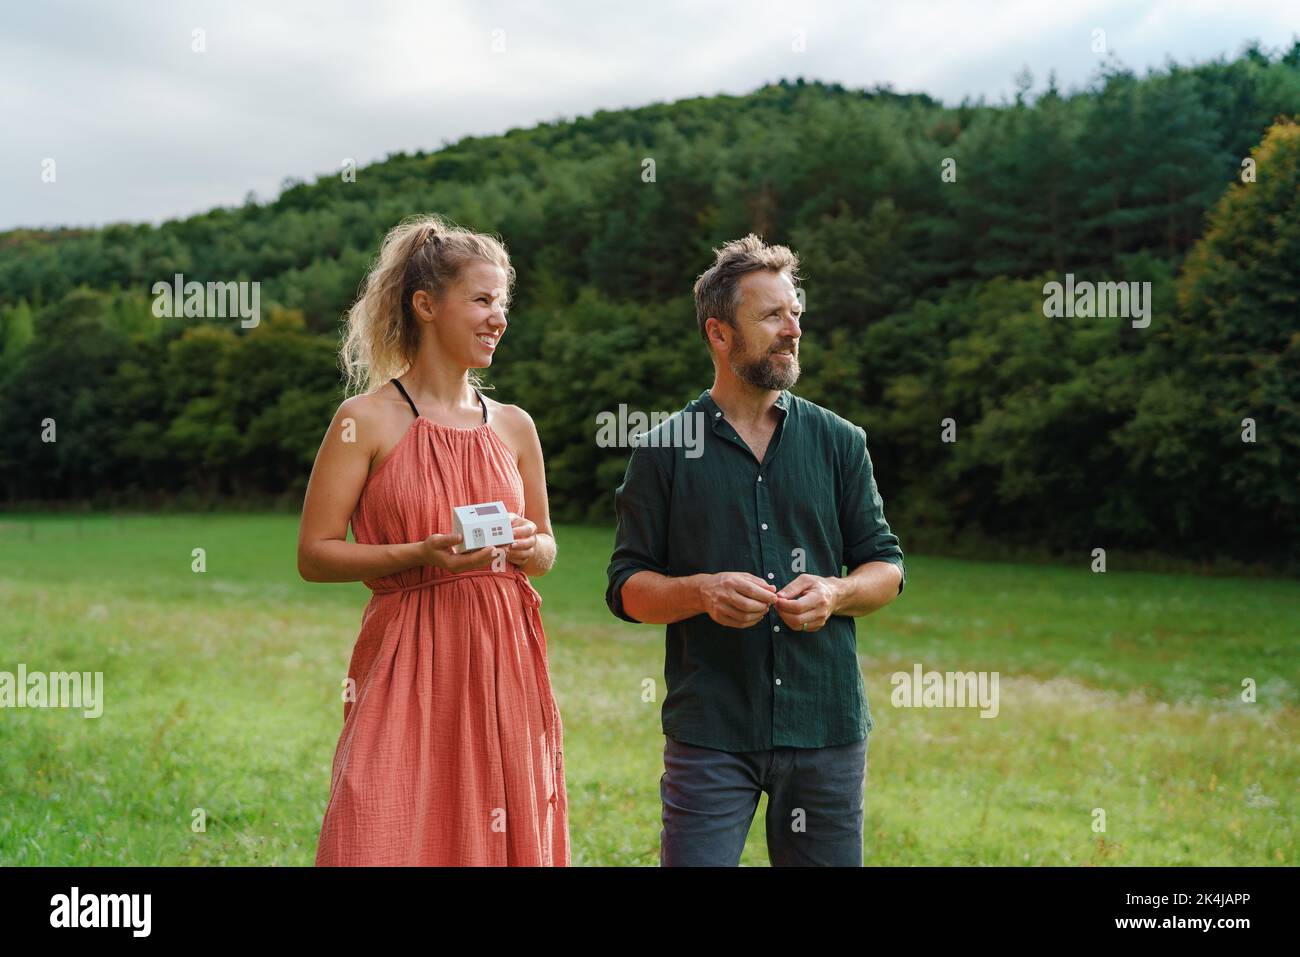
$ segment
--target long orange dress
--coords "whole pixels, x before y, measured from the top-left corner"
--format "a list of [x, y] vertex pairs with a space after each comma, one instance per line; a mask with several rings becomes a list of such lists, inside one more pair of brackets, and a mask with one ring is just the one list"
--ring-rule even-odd
[[[569, 866], [570, 858], [561, 720], [550, 683], [539, 595], [519, 567], [508, 562], [503, 571], [484, 570], [455, 574], [428, 565], [365, 583], [373, 590], [348, 670], [356, 701], [345, 700], [343, 728], [333, 760], [329, 803], [323, 816], [316, 865]], [[390, 455], [366, 481], [351, 523], [358, 543], [404, 543], [451, 532], [452, 506], [500, 500], [515, 514], [524, 514], [523, 486], [513, 452], [488, 423], [472, 429], [447, 427], [418, 416]]]

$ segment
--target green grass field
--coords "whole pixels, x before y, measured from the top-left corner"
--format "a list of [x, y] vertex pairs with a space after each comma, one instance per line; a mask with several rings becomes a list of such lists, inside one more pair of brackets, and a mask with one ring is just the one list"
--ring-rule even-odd
[[[1123, 555], [1111, 553], [1107, 574], [1092, 574], [1083, 555], [1077, 569], [909, 557], [909, 588], [896, 604], [858, 622], [859, 652], [876, 727], [870, 738], [865, 836], [868, 865], [1295, 865], [1300, 768], [1300, 582], [1188, 577], [1123, 571]], [[106, 702], [103, 716], [89, 721], [78, 710], [0, 709], [0, 865], [312, 864], [342, 715], [339, 691], [368, 593], [362, 584], [305, 584], [295, 569], [296, 517], [279, 515], [0, 517], [0, 671], [103, 671]], [[551, 652], [553, 682], [565, 724], [571, 835], [575, 865], [657, 865], [662, 741], [658, 703], [642, 702], [643, 679], [655, 678], [662, 701], [663, 627], [622, 624], [602, 601], [612, 530], [561, 526], [559, 564], [537, 584]], [[974, 709], [894, 708], [889, 677], [920, 662], [926, 670], [1000, 672], [1000, 715], [988, 721]], [[742, 863], [764, 866], [763, 800]], [[206, 573], [190, 570], [195, 547], [206, 549]], [[1258, 702], [1241, 701], [1245, 678], [1256, 682]], [[190, 828], [196, 807], [206, 814], [206, 832]], [[1093, 831], [1095, 808], [1105, 810], [1105, 833]]]

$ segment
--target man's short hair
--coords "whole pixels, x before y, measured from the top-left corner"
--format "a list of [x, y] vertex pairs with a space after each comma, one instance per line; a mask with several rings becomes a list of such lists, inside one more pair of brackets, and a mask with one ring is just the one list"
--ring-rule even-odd
[[716, 262], [696, 279], [694, 290], [698, 328], [702, 338], [707, 343], [706, 319], [714, 317], [735, 328], [735, 310], [740, 302], [740, 281], [743, 276], [758, 270], [768, 270], [784, 273], [795, 283], [799, 278], [797, 274], [799, 262], [797, 255], [784, 245], [768, 245], [752, 233], [741, 239], [730, 241], [715, 250]]

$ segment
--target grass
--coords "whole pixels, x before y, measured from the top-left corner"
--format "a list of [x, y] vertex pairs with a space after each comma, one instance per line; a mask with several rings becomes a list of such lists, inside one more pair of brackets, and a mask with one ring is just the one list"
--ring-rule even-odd
[[[1122, 555], [1110, 554], [1107, 574], [1092, 574], [1083, 555], [1077, 568], [909, 557], [909, 588], [896, 604], [858, 622], [859, 651], [875, 724], [869, 746], [864, 855], [869, 865], [1294, 865], [1300, 772], [1300, 583], [1286, 580], [1206, 578], [1124, 571]], [[119, 516], [0, 516], [0, 671], [103, 671], [107, 704], [98, 720], [60, 709], [0, 709], [0, 865], [311, 864], [328, 793], [329, 767], [342, 720], [339, 690], [368, 592], [361, 586], [302, 583], [295, 570], [296, 519], [286, 515]], [[562, 526], [558, 567], [535, 583], [542, 594], [556, 696], [564, 719], [574, 865], [657, 865], [663, 741], [657, 704], [641, 700], [644, 679], [654, 679], [662, 701], [663, 628], [618, 622], [602, 602], [612, 530]], [[997, 719], [981, 719], [977, 710], [892, 707], [890, 675], [920, 662], [925, 670], [999, 672], [1001, 697]], [[766, 865], [762, 799], [741, 863]], [[206, 572], [191, 571], [194, 548], [205, 549]], [[1244, 679], [1253, 679], [1258, 701], [1242, 702]]]

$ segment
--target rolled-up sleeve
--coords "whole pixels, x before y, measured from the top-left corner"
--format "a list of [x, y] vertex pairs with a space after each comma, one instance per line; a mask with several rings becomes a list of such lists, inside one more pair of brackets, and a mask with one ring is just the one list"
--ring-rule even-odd
[[617, 524], [614, 550], [607, 571], [606, 603], [613, 614], [627, 622], [639, 622], [625, 612], [621, 593], [623, 585], [635, 573], [646, 570], [668, 575], [668, 515], [670, 500], [670, 483], [662, 465], [657, 460], [652, 447], [636, 446], [630, 455], [623, 483], [615, 490], [615, 505]]
[[897, 536], [892, 533], [884, 515], [883, 501], [878, 491], [868, 450], [865, 431], [860, 427], [855, 427], [848, 452], [843, 483], [844, 494], [840, 506], [840, 521], [844, 545], [844, 562], [850, 572], [865, 562], [884, 561], [898, 565], [901, 573], [899, 593], [903, 591], [906, 575], [903, 553]]

